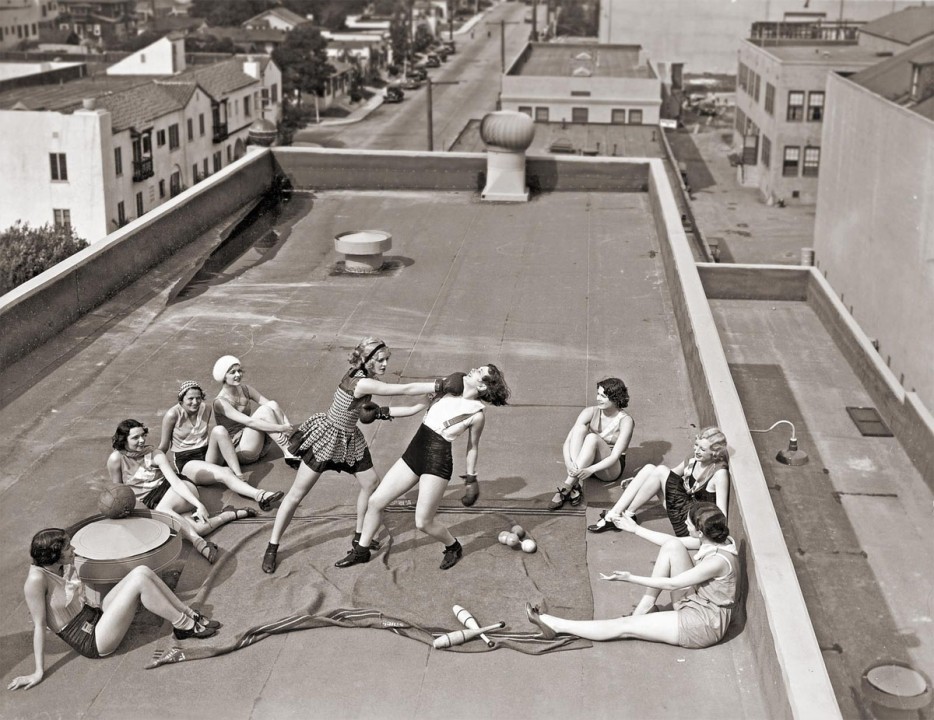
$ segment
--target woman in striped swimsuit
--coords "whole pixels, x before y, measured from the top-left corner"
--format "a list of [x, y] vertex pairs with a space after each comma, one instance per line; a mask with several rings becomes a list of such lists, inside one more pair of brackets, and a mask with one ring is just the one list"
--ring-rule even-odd
[[382, 408], [372, 409], [371, 396], [426, 395], [441, 389], [445, 380], [400, 384], [385, 383], [378, 379], [386, 373], [391, 353], [383, 341], [373, 337], [365, 337], [349, 356], [350, 368], [340, 381], [328, 412], [313, 414], [290, 437], [288, 448], [301, 462], [292, 486], [278, 509], [269, 543], [263, 557], [262, 568], [265, 573], [274, 573], [277, 566], [277, 552], [280, 540], [300, 503], [325, 471], [347, 472], [356, 478], [360, 486], [356, 504], [357, 518], [353, 546], [358, 542], [369, 498], [381, 480], [374, 468], [367, 443], [357, 424], [361, 417], [361, 410], [367, 411], [366, 420], [380, 419], [385, 420], [412, 415], [425, 408], [424, 404], [410, 407]]

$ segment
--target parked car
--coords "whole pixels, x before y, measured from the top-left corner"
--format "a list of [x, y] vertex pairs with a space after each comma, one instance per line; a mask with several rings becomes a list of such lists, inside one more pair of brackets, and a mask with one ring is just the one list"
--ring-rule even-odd
[[425, 65], [429, 68], [437, 68], [441, 66], [441, 59], [437, 54], [433, 53], [429, 53], [425, 61]]
[[394, 103], [401, 102], [404, 98], [404, 90], [398, 85], [388, 85], [383, 91], [384, 103]]
[[410, 77], [404, 81], [400, 84], [403, 89], [408, 90], [413, 90], [417, 89], [421, 87], [422, 83], [421, 81], [412, 77]]
[[408, 77], [418, 81], [423, 82], [427, 80], [428, 75], [427, 70], [421, 67], [414, 67], [408, 71]]
[[454, 40], [448, 40], [443, 42], [443, 47], [447, 50], [449, 54], [456, 54], [456, 44]]

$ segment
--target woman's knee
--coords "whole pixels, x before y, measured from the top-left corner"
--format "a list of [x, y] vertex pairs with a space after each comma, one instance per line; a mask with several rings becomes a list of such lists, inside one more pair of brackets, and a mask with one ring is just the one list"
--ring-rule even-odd
[[416, 529], [422, 532], [427, 532], [430, 527], [434, 524], [435, 516], [434, 514], [419, 514], [416, 510], [415, 525]]
[[210, 438], [216, 441], [221, 441], [225, 439], [229, 440], [230, 438], [229, 433], [225, 427], [221, 425], [215, 425], [212, 429], [210, 433]]

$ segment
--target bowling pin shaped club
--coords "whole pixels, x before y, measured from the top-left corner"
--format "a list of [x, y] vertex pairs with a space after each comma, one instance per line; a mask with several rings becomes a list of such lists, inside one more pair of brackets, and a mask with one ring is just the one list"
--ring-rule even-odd
[[[468, 629], [480, 629], [479, 623], [467, 609], [455, 604], [452, 609], [457, 619]], [[495, 647], [495, 642], [490, 639], [487, 635], [481, 633], [480, 637], [491, 648]]]

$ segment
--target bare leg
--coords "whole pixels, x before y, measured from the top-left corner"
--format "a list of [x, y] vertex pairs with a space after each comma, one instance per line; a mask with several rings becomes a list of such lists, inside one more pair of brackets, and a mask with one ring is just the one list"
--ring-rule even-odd
[[180, 469], [186, 477], [193, 481], [196, 485], [205, 485], [222, 484], [239, 495], [259, 501], [263, 495], [263, 491], [250, 485], [240, 477], [231, 469], [204, 461], [192, 460], [185, 464], [184, 468]]
[[369, 500], [371, 496], [376, 489], [380, 482], [379, 474], [372, 468], [355, 474], [360, 486], [356, 504], [357, 516], [355, 528], [355, 533], [362, 533], [364, 518], [366, 514]]
[[618, 517], [625, 512], [631, 516], [643, 505], [656, 495], [660, 494], [660, 478], [667, 478], [669, 470], [664, 464], [658, 466], [647, 464], [639, 471], [626, 488], [618, 501], [607, 514], [608, 517]]
[[434, 475], [426, 474], [419, 479], [419, 490], [415, 514], [415, 524], [417, 529], [425, 533], [446, 546], [452, 545], [456, 540], [445, 525], [437, 519], [436, 514], [448, 484], [448, 480]]
[[[693, 562], [685, 546], [680, 540], [673, 538], [663, 544], [659, 550], [652, 572], [652, 577], [673, 577], [692, 568]], [[633, 612], [634, 616], [647, 614], [653, 609], [662, 590], [651, 588], [646, 588], [644, 594]], [[671, 592], [672, 599], [676, 600], [687, 594], [688, 590], [681, 590]]]
[[190, 611], [150, 568], [138, 565], [107, 594], [102, 604], [103, 613], [97, 625], [96, 636], [98, 652], [103, 655], [111, 654], [120, 644], [133, 620], [140, 601], [150, 611], [174, 624], [183, 614], [187, 615]]
[[639, 639], [678, 645], [679, 637], [677, 611], [668, 611], [644, 615], [624, 617], [611, 619], [583, 621], [569, 620], [546, 614], [540, 616], [540, 621], [559, 633], [569, 634], [596, 641], [604, 641], [620, 639]]
[[320, 473], [313, 470], [303, 462], [297, 472], [291, 488], [281, 503], [276, 513], [273, 530], [269, 542], [273, 545], [278, 545], [282, 535], [290, 523], [298, 506], [320, 477]]
[[418, 476], [414, 474], [406, 463], [400, 458], [390, 469], [382, 481], [370, 497], [362, 528], [359, 544], [360, 548], [369, 548], [375, 534], [382, 523], [382, 513], [391, 502], [415, 486], [418, 482]]
[[213, 464], [220, 465], [221, 458], [237, 477], [243, 479], [243, 473], [235, 447], [226, 428], [217, 424], [210, 433], [208, 449], [206, 455], [206, 461]]
[[[265, 442], [266, 433], [250, 428], [244, 428], [237, 449], [237, 456], [241, 463], [247, 464], [257, 461], [261, 455]], [[276, 424], [289, 424], [289, 420], [278, 404], [274, 400], [258, 408], [252, 417]], [[294, 457], [287, 447], [288, 439], [283, 433], [269, 433], [270, 438], [282, 448], [285, 457], [290, 458]]]

